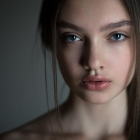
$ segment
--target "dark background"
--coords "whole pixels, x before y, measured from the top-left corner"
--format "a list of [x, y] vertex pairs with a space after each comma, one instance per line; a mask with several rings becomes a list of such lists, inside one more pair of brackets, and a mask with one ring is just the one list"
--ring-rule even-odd
[[[44, 64], [44, 60], [43, 53], [41, 47], [39, 32], [38, 33], [37, 27], [40, 9], [41, 4], [43, 0], [0, 0], [0, 61], [0, 133], [5, 132], [20, 126], [43, 114], [47, 111], [46, 96], [45, 83]], [[48, 85], [49, 99], [50, 109], [54, 109], [53, 94], [53, 82], [51, 64], [51, 56], [50, 52], [47, 52], [47, 69]], [[68, 94], [68, 88], [65, 84], [58, 68], [58, 92], [59, 102], [61, 103], [67, 98]]]

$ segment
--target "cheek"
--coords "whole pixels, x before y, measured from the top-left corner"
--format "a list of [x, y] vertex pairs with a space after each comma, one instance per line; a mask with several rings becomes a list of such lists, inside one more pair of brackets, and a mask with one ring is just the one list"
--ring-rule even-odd
[[57, 56], [59, 63], [60, 67], [65, 68], [63, 69], [68, 70], [70, 71], [71, 69], [75, 70], [79, 68], [80, 67], [79, 63], [80, 64], [81, 53], [81, 49], [77, 47], [76, 48], [70, 47], [66, 49], [59, 47], [58, 46], [57, 52]]
[[74, 78], [76, 74], [78, 77], [79, 73], [78, 73], [79, 71], [80, 66], [78, 64], [79, 59], [79, 55], [74, 55], [76, 54], [71, 52], [73, 51], [67, 50], [62, 49], [64, 50], [60, 49], [58, 49], [57, 54], [57, 56], [61, 72], [63, 76], [63, 79], [64, 77], [66, 83], [70, 86], [73, 80], [73, 76]]
[[65, 81], [69, 87], [72, 87], [74, 83], [77, 84], [79, 83], [75, 82], [80, 79], [81, 79], [81, 75], [83, 72], [83, 70], [81, 66], [79, 60], [80, 62], [80, 58], [81, 56], [80, 51], [79, 51], [76, 49], [74, 49], [74, 50], [70, 48], [71, 49], [66, 49], [58, 48], [57, 51], [57, 56], [61, 72]]
[[115, 75], [114, 75], [117, 80], [115, 80], [119, 83], [118, 84], [124, 85], [128, 85], [129, 81], [130, 83], [131, 77], [132, 79], [134, 65], [133, 65], [134, 63], [133, 54], [132, 50], [126, 49], [122, 50], [120, 52], [116, 53], [116, 56], [114, 53], [114, 58], [112, 62], [111, 60], [112, 64], [112, 67]]

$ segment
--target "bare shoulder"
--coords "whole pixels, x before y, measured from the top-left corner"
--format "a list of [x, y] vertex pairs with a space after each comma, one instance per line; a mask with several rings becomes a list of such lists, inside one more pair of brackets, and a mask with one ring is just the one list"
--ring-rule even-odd
[[54, 110], [49, 113], [47, 113], [32, 121], [18, 128], [8, 132], [1, 134], [0, 137], [1, 140], [10, 140], [14, 139], [14, 140], [22, 138], [27, 139], [25, 138], [35, 139], [33, 138], [37, 138], [41, 139], [40, 138], [45, 136], [46, 137], [48, 133], [48, 137], [51, 133], [52, 135], [52, 128], [53, 126], [53, 130], [55, 133], [59, 133], [60, 128], [59, 130], [57, 123], [55, 110]]
[[[17, 140], [23, 138], [23, 133], [19, 131], [9, 131], [11, 132], [7, 132], [0, 135], [0, 140]], [[25, 139], [25, 134], [24, 137]]]
[[[29, 140], [36, 139], [38, 140], [43, 139], [47, 139], [49, 140], [52, 135], [53, 134], [58, 137], [58, 136], [62, 135], [62, 132], [59, 126], [58, 121], [57, 122], [58, 117], [56, 113], [56, 110], [52, 110], [51, 112], [47, 113], [24, 125], [9, 132], [3, 133], [5, 134], [0, 135], [0, 140], [22, 140], [20, 139]], [[65, 115], [68, 114], [68, 111], [65, 111], [66, 105], [64, 104], [59, 107], [60, 111], [61, 119], [64, 121], [61, 121], [61, 125], [62, 125], [65, 131], [63, 131], [64, 133], [69, 135], [70, 134], [79, 134], [79, 131], [76, 131], [73, 126], [76, 126], [72, 124], [72, 121], [71, 117], [72, 116], [68, 117], [70, 115]], [[70, 119], [71, 121], [69, 121]], [[67, 113], [64, 113], [65, 112]]]
[[0, 136], [0, 140], [43, 140], [41, 139], [47, 140], [51, 140], [53, 137], [53, 135], [49, 134], [46, 133], [46, 134], [35, 132], [27, 132], [16, 130], [18, 131], [12, 131], [5, 133], [1, 135]]
[[32, 121], [18, 128], [17, 130], [26, 132], [30, 132], [45, 133], [51, 133], [52, 131], [52, 127], [53, 125], [53, 129], [56, 133], [57, 129], [57, 125], [56, 112], [54, 109], [53, 111], [52, 111], [49, 113], [47, 113]]

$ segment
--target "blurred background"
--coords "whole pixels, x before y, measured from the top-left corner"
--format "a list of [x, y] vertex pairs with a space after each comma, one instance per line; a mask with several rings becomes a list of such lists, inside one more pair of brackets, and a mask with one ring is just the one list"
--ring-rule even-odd
[[[0, 0], [0, 134], [7, 131], [11, 130], [24, 124], [42, 115], [47, 112], [47, 105], [45, 83], [45, 75], [44, 58], [40, 38], [39, 33], [37, 29], [39, 16], [42, 0]], [[54, 109], [53, 88], [53, 80], [51, 64], [51, 53], [47, 51], [47, 79], [48, 85], [49, 101], [50, 109]], [[58, 96], [60, 104], [64, 102], [68, 96], [68, 90], [69, 90], [62, 77], [58, 68]]]

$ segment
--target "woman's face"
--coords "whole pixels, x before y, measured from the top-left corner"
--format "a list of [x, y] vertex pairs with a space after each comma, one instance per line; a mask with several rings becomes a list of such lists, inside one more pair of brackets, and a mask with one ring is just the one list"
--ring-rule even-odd
[[[115, 97], [121, 94], [126, 93], [126, 88], [130, 82], [133, 76], [135, 64], [134, 51], [134, 47], [131, 34], [132, 30], [130, 17], [124, 5], [121, 0], [65, 0], [61, 8], [58, 16], [57, 25], [57, 33], [58, 37], [57, 42], [57, 54], [58, 60], [63, 77], [73, 93], [77, 95], [84, 100], [91, 103], [99, 104], [104, 103], [110, 101]], [[106, 78], [105, 81], [99, 84], [100, 78]], [[87, 82], [83, 81], [83, 79], [88, 76], [91, 78], [86, 78]]]

